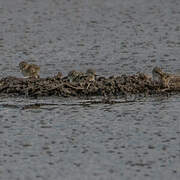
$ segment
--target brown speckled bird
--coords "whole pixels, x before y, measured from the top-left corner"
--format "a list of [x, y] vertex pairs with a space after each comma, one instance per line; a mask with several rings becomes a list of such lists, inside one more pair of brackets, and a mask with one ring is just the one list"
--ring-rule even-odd
[[96, 78], [97, 75], [96, 74], [95, 70], [91, 69], [87, 69], [86, 73], [87, 79], [87, 81], [92, 82], [94, 82]]
[[58, 72], [56, 76], [55, 77], [59, 79], [62, 79], [63, 75], [61, 72]]
[[79, 82], [84, 75], [85, 74], [79, 71], [73, 70], [68, 73], [68, 78], [70, 82]]
[[76, 80], [79, 74], [78, 71], [74, 70], [70, 71], [68, 74], [68, 78], [70, 82], [72, 82]]
[[19, 63], [19, 67], [22, 73], [25, 78], [39, 78], [40, 67], [38, 65], [32, 64], [28, 64], [27, 62], [23, 61]]
[[161, 81], [161, 79], [164, 73], [163, 73], [162, 69], [158, 67], [154, 67], [152, 71], [152, 75], [153, 81], [159, 81], [157, 82]]
[[96, 76], [96, 74], [95, 70], [91, 69], [87, 69], [86, 73], [86, 77], [87, 89], [88, 89], [93, 82], [95, 82], [97, 74]]
[[152, 72], [153, 80], [158, 82], [165, 88], [169, 88], [169, 83], [170, 81], [173, 77], [173, 75], [171, 75], [162, 71], [162, 69], [158, 67], [154, 67], [156, 68], [153, 68]]

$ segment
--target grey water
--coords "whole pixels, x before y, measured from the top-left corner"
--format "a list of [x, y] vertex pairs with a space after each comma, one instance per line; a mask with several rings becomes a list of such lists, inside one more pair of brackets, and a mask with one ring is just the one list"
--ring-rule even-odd
[[[150, 179], [178, 180], [180, 176], [180, 94], [175, 94], [167, 97], [151, 97], [135, 98], [134, 102], [110, 104], [90, 104], [88, 99], [80, 98], [44, 97], [36, 99], [32, 99], [25, 97], [0, 97], [0, 180], [32, 180], [36, 179], [49, 180], [65, 179], [70, 180], [111, 180]], [[13, 0], [0, 1], [0, 77], [13, 76], [22, 77], [17, 64], [23, 60], [41, 65], [40, 77], [52, 76], [60, 71], [65, 75], [72, 69], [84, 71], [88, 68], [94, 68], [100, 74], [105, 76], [127, 74], [133, 74], [139, 72], [143, 72], [150, 75], [153, 66], [161, 66], [165, 72], [180, 74], [180, 68], [180, 2], [176, 0], [125, 0], [90, 0]], [[102, 97], [92, 97], [92, 100], [98, 100]], [[118, 101], [125, 101], [122, 97]]]

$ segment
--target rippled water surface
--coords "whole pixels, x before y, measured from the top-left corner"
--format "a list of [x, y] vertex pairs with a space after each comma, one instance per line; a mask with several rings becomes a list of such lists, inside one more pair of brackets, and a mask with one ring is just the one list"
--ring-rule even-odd
[[[67, 99], [41, 99], [37, 100], [23, 99], [4, 99], [0, 101], [1, 106], [0, 115], [1, 119], [0, 124], [1, 143], [0, 147], [1, 153], [0, 166], [2, 179], [34, 179], [38, 178], [43, 179], [57, 179], [61, 178], [68, 179], [117, 179], [121, 177], [124, 179], [145, 179], [172, 179], [170, 178], [178, 179], [179, 175], [179, 155], [180, 151], [179, 144], [179, 136], [180, 132], [179, 123], [179, 110], [180, 102], [176, 101], [180, 96], [169, 98], [150, 98], [135, 102], [109, 105], [101, 104], [93, 104], [85, 103], [87, 100]], [[29, 107], [24, 105], [38, 103], [36, 102], [50, 103], [52, 104], [38, 107]], [[5, 103], [9, 102], [9, 108]]]
[[[63, 98], [51, 97], [35, 99], [31, 99], [24, 97], [0, 97], [0, 180], [30, 180], [38, 179], [57, 180], [61, 179], [74, 180], [120, 180], [126, 180], [135, 179], [139, 180], [150, 179], [178, 180], [180, 176], [180, 108], [180, 94], [167, 97], [156, 97], [138, 98], [133, 102], [110, 104], [90, 104], [89, 100], [77, 98]], [[32, 63], [40, 64], [42, 77], [53, 75], [59, 71], [66, 75], [69, 70], [76, 69], [83, 71], [89, 67], [95, 68], [98, 73], [103, 75], [132, 74], [139, 71], [149, 74], [154, 66], [161, 66], [165, 71], [173, 73], [180, 73], [180, 24], [180, 1], [176, 0], [169, 1], [165, 0], [110, 0], [94, 0], [90, 1], [76, 0], [12, 0], [0, 1], [0, 77], [10, 75], [21, 77], [17, 64], [22, 60], [27, 60]], [[123, 98], [118, 99], [124, 102]]]

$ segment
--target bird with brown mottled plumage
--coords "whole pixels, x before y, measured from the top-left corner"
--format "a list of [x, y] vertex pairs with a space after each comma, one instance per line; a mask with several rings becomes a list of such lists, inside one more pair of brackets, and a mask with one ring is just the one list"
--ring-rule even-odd
[[96, 79], [96, 75], [97, 77], [95, 70], [90, 68], [91, 69], [87, 69], [86, 73], [87, 79], [86, 80], [90, 82], [94, 82]]
[[25, 78], [39, 78], [40, 67], [37, 65], [33, 64], [29, 64], [25, 61], [23, 61], [19, 63], [19, 67], [21, 71], [21, 72]]
[[77, 70], [73, 70], [68, 73], [68, 78], [71, 83], [77, 81], [78, 81], [78, 80], [80, 76], [81, 72], [75, 71]]
[[156, 68], [153, 68], [152, 72], [153, 78], [153, 80], [159, 82], [164, 88], [168, 89], [171, 87], [169, 86], [178, 87], [180, 86], [180, 76], [166, 73], [162, 71], [162, 69], [158, 67], [154, 67]]

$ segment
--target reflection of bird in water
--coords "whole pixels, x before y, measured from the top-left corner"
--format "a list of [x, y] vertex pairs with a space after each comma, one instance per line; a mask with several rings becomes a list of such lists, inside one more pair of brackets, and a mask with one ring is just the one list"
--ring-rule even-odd
[[38, 65], [32, 64], [28, 64], [27, 62], [23, 61], [19, 63], [19, 67], [22, 73], [25, 78], [31, 78], [29, 77], [34, 78], [39, 78], [40, 67]]

